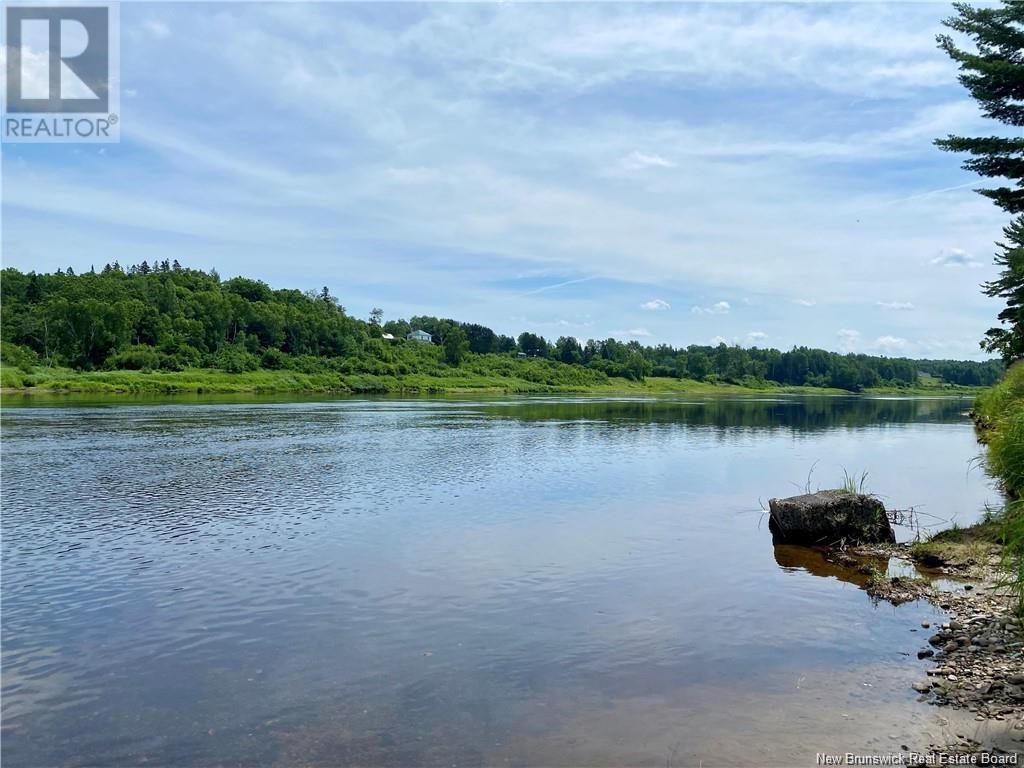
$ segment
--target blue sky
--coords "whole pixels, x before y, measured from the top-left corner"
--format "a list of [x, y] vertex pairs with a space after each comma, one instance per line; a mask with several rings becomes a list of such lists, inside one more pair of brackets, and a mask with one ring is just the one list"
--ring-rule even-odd
[[39, 270], [176, 258], [188, 266], [260, 277], [276, 287], [329, 288], [354, 315], [380, 305], [388, 318], [430, 314], [484, 323], [496, 330], [684, 344], [718, 341], [785, 348], [801, 343], [838, 350], [927, 357], [982, 358], [977, 342], [1000, 308], [977, 289], [994, 275], [990, 254], [1007, 217], [970, 189], [980, 183], [930, 141], [948, 133], [996, 132], [957, 83], [955, 69], [934, 46], [949, 4], [411, 4], [125, 3], [121, 7], [121, 143], [108, 145], [6, 145], [3, 149], [3, 261], [6, 266]]

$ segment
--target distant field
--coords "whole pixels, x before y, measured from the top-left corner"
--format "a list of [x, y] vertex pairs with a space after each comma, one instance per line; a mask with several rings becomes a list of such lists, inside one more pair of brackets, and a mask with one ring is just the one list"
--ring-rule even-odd
[[[217, 393], [284, 392], [395, 393], [455, 393], [459, 392], [538, 393], [572, 392], [601, 394], [761, 392], [837, 394], [845, 392], [841, 389], [771, 385], [751, 386], [702, 382], [688, 379], [650, 377], [641, 382], [612, 377], [606, 383], [561, 385], [541, 383], [513, 377], [480, 375], [454, 370], [452, 376], [417, 374], [394, 376], [364, 374], [306, 373], [284, 370], [261, 370], [239, 373], [229, 373], [214, 369], [191, 369], [175, 372], [108, 371], [82, 372], [58, 368], [36, 368], [29, 372], [5, 366], [0, 373], [0, 380], [5, 391], [17, 391], [21, 393], [71, 392], [120, 393]], [[868, 391], [875, 394], [921, 394], [972, 393], [978, 389], [937, 385], [912, 388], [879, 388]]]

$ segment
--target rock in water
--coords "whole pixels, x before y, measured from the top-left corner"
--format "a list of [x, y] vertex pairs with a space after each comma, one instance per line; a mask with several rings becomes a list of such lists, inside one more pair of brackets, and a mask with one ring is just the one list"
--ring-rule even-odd
[[843, 543], [852, 545], [895, 542], [895, 536], [881, 501], [871, 495], [835, 490], [829, 490], [816, 493], [769, 501], [770, 513], [769, 527], [775, 544], [823, 545], [828, 546]]

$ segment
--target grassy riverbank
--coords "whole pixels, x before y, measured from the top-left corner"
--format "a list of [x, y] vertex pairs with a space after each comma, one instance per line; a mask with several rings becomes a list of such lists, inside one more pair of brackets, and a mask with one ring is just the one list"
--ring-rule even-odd
[[1001, 382], [978, 397], [975, 406], [975, 415], [983, 441], [988, 445], [987, 458], [989, 469], [998, 479], [1008, 494], [1015, 499], [1024, 496], [1024, 364], [1018, 364], [1009, 370]]
[[773, 386], [753, 387], [702, 382], [687, 379], [655, 378], [639, 381], [611, 377], [599, 382], [580, 382], [552, 383], [511, 376], [476, 374], [456, 369], [448, 376], [413, 374], [398, 376], [365, 374], [307, 373], [284, 370], [263, 370], [235, 373], [214, 369], [189, 369], [171, 372], [113, 371], [80, 372], [61, 368], [35, 368], [28, 372], [6, 366], [0, 374], [4, 391], [25, 394], [63, 392], [126, 393], [244, 393], [248, 392], [419, 393], [433, 394], [467, 392], [494, 393], [583, 393], [606, 394], [623, 393], [806, 392], [835, 393], [842, 390], [818, 388]]
[[[747, 385], [716, 383], [665, 377], [649, 377], [641, 382], [612, 376], [599, 381], [559, 381], [533, 376], [524, 365], [523, 376], [473, 373], [464, 369], [452, 369], [451, 375], [411, 374], [397, 376], [368, 374], [306, 373], [289, 370], [261, 370], [233, 373], [215, 369], [196, 368], [179, 371], [104, 371], [82, 372], [64, 368], [35, 367], [28, 370], [6, 366], [0, 372], [0, 382], [5, 391], [25, 394], [63, 392], [151, 394], [280, 392], [313, 393], [420, 393], [433, 394], [468, 392], [491, 393], [586, 393], [590, 394], [763, 393], [846, 394], [845, 390], [833, 388], [784, 386], [768, 382], [753, 382]], [[901, 394], [912, 395], [973, 394], [972, 388], [928, 387], [924, 388], [881, 388], [870, 390], [870, 394]]]
[[1009, 369], [1001, 382], [977, 398], [974, 412], [980, 438], [986, 445], [986, 462], [989, 472], [997, 479], [1009, 499], [999, 518], [999, 538], [1003, 546], [1003, 561], [1007, 585], [1012, 587], [1018, 599], [1018, 610], [1024, 614], [1024, 364], [1019, 363]]

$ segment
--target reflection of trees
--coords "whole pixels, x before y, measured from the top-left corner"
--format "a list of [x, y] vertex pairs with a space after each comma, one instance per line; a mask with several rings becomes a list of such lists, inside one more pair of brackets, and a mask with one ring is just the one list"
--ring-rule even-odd
[[867, 564], [884, 573], [888, 564], [884, 558], [860, 561], [843, 564], [827, 559], [825, 551], [817, 548], [779, 544], [774, 546], [774, 553], [777, 564], [785, 570], [802, 570], [817, 576], [834, 578], [863, 588], [868, 582], [870, 569], [861, 567]]
[[666, 399], [576, 399], [508, 401], [480, 406], [490, 416], [527, 421], [591, 421], [607, 424], [671, 424], [728, 428], [737, 427], [811, 431], [839, 427], [855, 428], [888, 424], [903, 424], [920, 422], [955, 423], [964, 422], [964, 413], [971, 401], [967, 398], [908, 398], [822, 397], [795, 396], [774, 398], [714, 397], [701, 400], [682, 401]]

